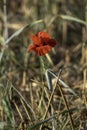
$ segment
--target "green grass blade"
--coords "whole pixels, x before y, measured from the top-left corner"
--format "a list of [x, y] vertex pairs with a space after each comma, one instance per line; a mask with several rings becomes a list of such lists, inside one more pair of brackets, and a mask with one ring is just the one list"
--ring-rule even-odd
[[76, 22], [81, 23], [79, 24], [87, 25], [87, 22], [84, 21], [78, 18], [66, 15], [60, 15], [60, 19], [61, 18], [65, 20]]
[[10, 41], [19, 35], [24, 31], [27, 29], [31, 28], [32, 27], [37, 24], [41, 24], [39, 23], [43, 22], [43, 20], [38, 20], [36, 21], [31, 24], [25, 25], [25, 26], [21, 28], [13, 34], [6, 40], [5, 44], [9, 44]]

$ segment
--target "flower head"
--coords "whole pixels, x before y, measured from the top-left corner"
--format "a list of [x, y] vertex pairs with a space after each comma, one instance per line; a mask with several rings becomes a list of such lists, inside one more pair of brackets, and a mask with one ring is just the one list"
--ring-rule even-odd
[[53, 39], [51, 37], [47, 32], [38, 32], [38, 33], [34, 35], [30, 35], [31, 40], [33, 41], [33, 45], [30, 45], [28, 48], [28, 52], [33, 51], [35, 51], [38, 56], [42, 56], [49, 52], [49, 50], [50, 52], [52, 48], [56, 45], [56, 41]]

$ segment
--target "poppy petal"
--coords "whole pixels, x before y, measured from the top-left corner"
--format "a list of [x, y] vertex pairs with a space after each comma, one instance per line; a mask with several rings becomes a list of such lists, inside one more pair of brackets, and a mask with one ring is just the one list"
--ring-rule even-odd
[[32, 51], [31, 50], [35, 51], [36, 50], [36, 46], [34, 45], [30, 45], [28, 48], [28, 52]]
[[31, 40], [32, 38], [33, 43], [39, 46], [40, 44], [41, 46], [41, 39], [39, 38], [35, 35], [30, 35]]
[[44, 55], [50, 51], [51, 51], [52, 47], [48, 45], [47, 45], [45, 46], [44, 46], [36, 48], [36, 52], [38, 56], [40, 56]]
[[40, 38], [51, 38], [51, 36], [46, 32], [38, 32], [37, 36]]
[[49, 34], [45, 32], [38, 32], [38, 33], [34, 35], [30, 35], [31, 40], [33, 41], [33, 45], [30, 45], [28, 48], [28, 52], [31, 51], [35, 51], [38, 56], [42, 56], [49, 52], [49, 50], [50, 52], [52, 48], [56, 45], [56, 41], [55, 40], [51, 38]]
[[57, 41], [53, 39], [49, 39], [48, 42], [49, 45], [53, 47], [58, 43], [55, 42]]

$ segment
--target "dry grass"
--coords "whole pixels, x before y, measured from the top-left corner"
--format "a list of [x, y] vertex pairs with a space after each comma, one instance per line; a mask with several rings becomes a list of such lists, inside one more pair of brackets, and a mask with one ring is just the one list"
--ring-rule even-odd
[[[19, 0], [15, 1], [7, 0], [1, 0], [0, 3], [0, 65], [0, 120], [0, 129], [3, 130], [51, 130], [83, 130], [87, 129], [87, 14], [86, 7], [87, 9], [87, 4], [86, 0], [81, 1], [79, 0], [74, 1], [62, 0], [38, 0], [32, 0]], [[33, 53], [28, 53], [27, 48], [31, 42], [28, 36], [32, 33], [36, 33], [41, 30], [49, 32], [50, 35], [55, 38], [58, 44], [53, 51], [43, 58], [44, 62], [43, 62]], [[53, 72], [46, 77], [45, 72], [45, 66], [51, 69]], [[50, 92], [49, 87], [53, 87]], [[62, 71], [60, 74], [60, 68]]]

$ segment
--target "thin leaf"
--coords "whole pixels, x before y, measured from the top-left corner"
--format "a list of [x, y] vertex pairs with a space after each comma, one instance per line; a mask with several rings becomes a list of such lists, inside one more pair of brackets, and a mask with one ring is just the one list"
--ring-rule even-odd
[[70, 111], [71, 112], [78, 110], [75, 108], [70, 109], [68, 112], [68, 110], [65, 110], [59, 113], [53, 115], [48, 118], [47, 118], [44, 120], [42, 120], [31, 126], [26, 130], [33, 130], [40, 126], [41, 125], [45, 123], [46, 123], [51, 120], [57, 116], [61, 114], [63, 114], [63, 115], [69, 112]]
[[27, 102], [20, 92], [12, 85], [12, 87], [18, 94], [25, 103], [29, 109], [30, 109], [33, 114], [35, 119], [36, 119], [36, 116], [34, 111], [29, 103], [27, 103]]
[[6, 125], [7, 125], [6, 122], [0, 122], [0, 130], [3, 130]]
[[23, 32], [25, 30], [30, 28], [35, 25], [40, 23], [44, 21], [42, 20], [38, 20], [36, 21], [31, 24], [25, 25], [25, 26], [21, 28], [13, 34], [6, 40], [5, 44], [7, 44], [13, 39]]
[[72, 21], [80, 23], [84, 25], [87, 25], [87, 22], [84, 21], [78, 18], [66, 15], [60, 15], [60, 19], [61, 18], [65, 20]]
[[87, 26], [87, 22], [85, 22], [85, 21], [75, 17], [67, 15], [58, 15], [53, 17], [51, 17], [53, 18], [49, 21], [48, 26], [52, 26], [50, 25], [58, 18], [60, 18], [64, 20], [76, 22], [84, 25]]
[[[47, 69], [45, 75], [46, 73], [46, 77], [49, 89], [50, 91], [52, 88], [52, 77], [57, 78], [57, 76], [49, 69]], [[62, 80], [59, 78], [58, 83], [62, 85], [66, 88], [67, 88], [67, 90], [71, 92], [74, 96], [79, 97], [79, 95], [69, 86]]]
[[43, 124], [47, 122], [56, 116], [52, 116], [44, 120], [38, 122], [34, 125], [33, 125], [26, 130], [33, 130]]
[[4, 46], [5, 45], [5, 41], [3, 37], [0, 35], [0, 45]]

